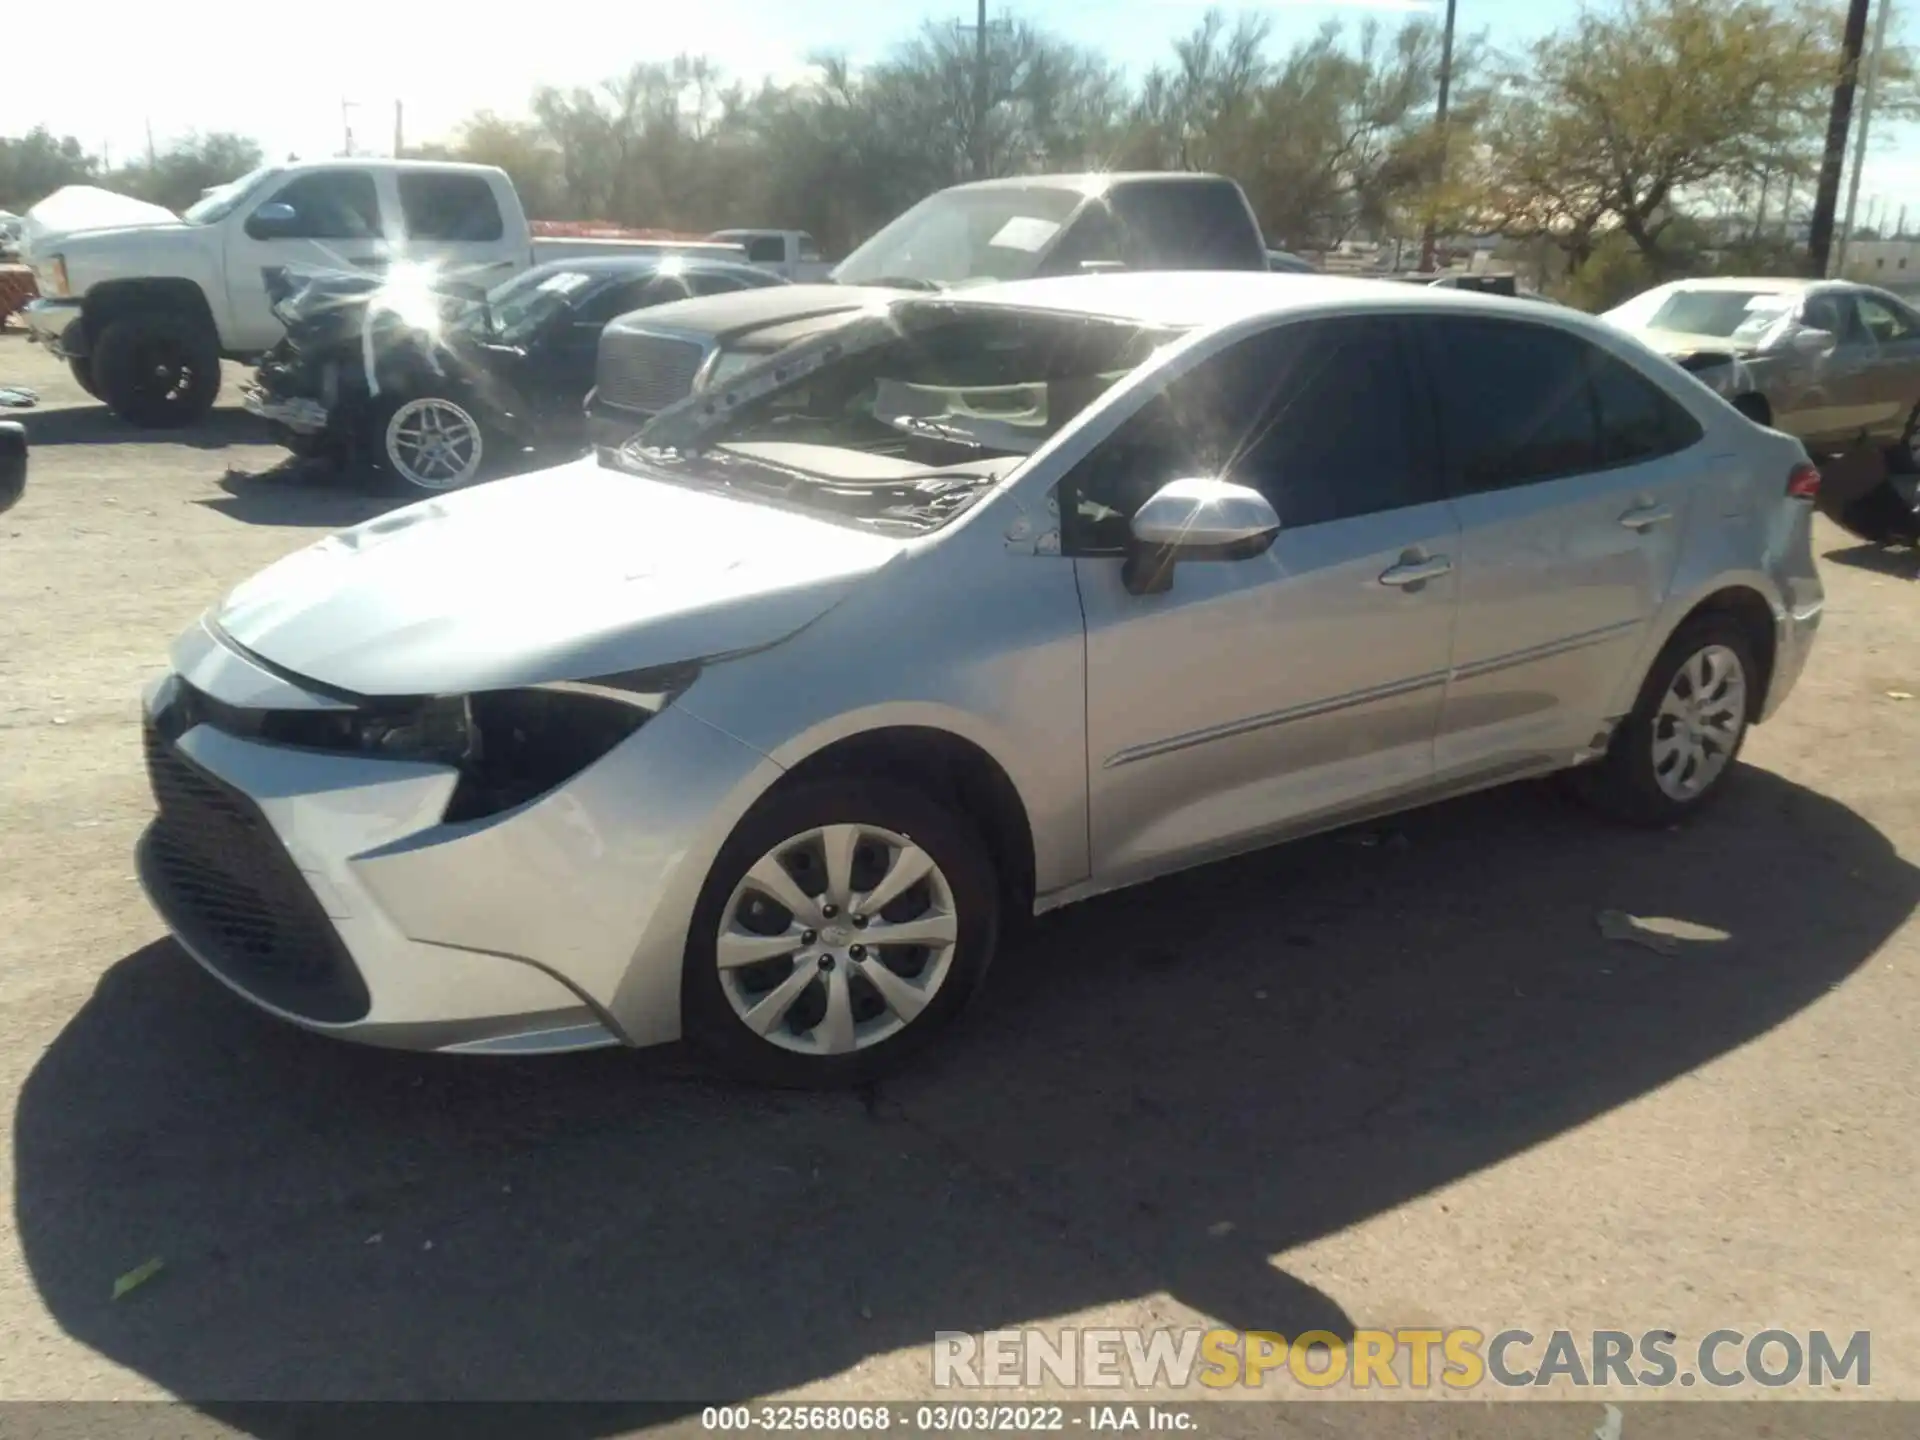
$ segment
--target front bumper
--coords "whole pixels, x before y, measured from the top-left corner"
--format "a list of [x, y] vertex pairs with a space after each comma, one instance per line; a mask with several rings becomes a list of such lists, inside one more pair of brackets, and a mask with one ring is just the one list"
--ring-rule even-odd
[[325, 433], [332, 423], [331, 411], [321, 401], [306, 398], [275, 396], [259, 384], [250, 384], [242, 390], [242, 403], [247, 412], [270, 422], [280, 424], [299, 434], [314, 435]]
[[65, 359], [85, 358], [88, 352], [84, 326], [79, 323], [82, 313], [82, 301], [70, 298], [40, 297], [28, 303], [19, 314], [27, 328], [29, 339], [44, 346], [57, 357]]
[[440, 820], [459, 776], [446, 765], [296, 749], [240, 737], [203, 722], [169, 730], [185, 682], [229, 703], [295, 709], [331, 704], [260, 670], [199, 626], [175, 647], [175, 671], [150, 687], [144, 707], [149, 766], [159, 813], [140, 845], [139, 878], [167, 926], [202, 966], [245, 999], [286, 1021], [340, 1038], [400, 1048], [504, 1054], [550, 1053], [620, 1043], [648, 1045], [678, 1038], [680, 969], [688, 915], [720, 842], [778, 767], [673, 705], [594, 765], [532, 803], [483, 820], [448, 825]]

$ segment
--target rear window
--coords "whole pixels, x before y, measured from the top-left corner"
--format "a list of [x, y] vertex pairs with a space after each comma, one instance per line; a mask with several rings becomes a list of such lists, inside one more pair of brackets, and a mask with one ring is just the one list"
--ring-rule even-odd
[[491, 186], [484, 176], [449, 172], [402, 172], [397, 181], [401, 205], [409, 238], [433, 241], [483, 243], [501, 240], [505, 226]]
[[1267, 269], [1265, 245], [1237, 188], [1230, 184], [1186, 181], [1174, 183], [1136, 183], [1118, 187], [1107, 200], [1122, 235], [1122, 258], [1136, 268], [1204, 269], [1217, 268]]

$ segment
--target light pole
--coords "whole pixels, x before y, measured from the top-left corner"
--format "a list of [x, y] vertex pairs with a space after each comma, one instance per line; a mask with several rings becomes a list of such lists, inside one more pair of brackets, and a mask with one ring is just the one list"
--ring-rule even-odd
[[[1436, 125], [1439, 149], [1436, 184], [1444, 184], [1446, 174], [1448, 139], [1448, 113], [1457, 0], [1447, 0], [1443, 33], [1436, 108]], [[1436, 229], [1435, 221], [1430, 209], [1423, 233], [1420, 262], [1421, 273], [1432, 271], [1435, 263]]]

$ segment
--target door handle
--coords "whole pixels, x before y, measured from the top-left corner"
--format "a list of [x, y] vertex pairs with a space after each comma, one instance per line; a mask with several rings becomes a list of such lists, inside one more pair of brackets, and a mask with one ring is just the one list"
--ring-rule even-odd
[[1378, 579], [1382, 584], [1395, 587], [1408, 587], [1441, 577], [1452, 570], [1451, 560], [1443, 555], [1425, 559], [1404, 559], [1381, 574]]
[[1663, 503], [1633, 507], [1619, 517], [1619, 523], [1626, 528], [1642, 533], [1673, 518], [1673, 511]]

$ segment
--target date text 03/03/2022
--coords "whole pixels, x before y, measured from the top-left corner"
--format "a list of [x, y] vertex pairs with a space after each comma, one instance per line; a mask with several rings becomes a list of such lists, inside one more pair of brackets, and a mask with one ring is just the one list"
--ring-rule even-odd
[[1150, 1404], [1090, 1404], [1071, 1407], [1049, 1404], [937, 1403], [933, 1404], [778, 1404], [705, 1407], [700, 1418], [706, 1431], [745, 1432], [877, 1433], [896, 1429], [909, 1434], [985, 1433], [1022, 1434], [1080, 1430], [1096, 1432], [1138, 1431], [1193, 1432], [1198, 1426], [1189, 1408]]

